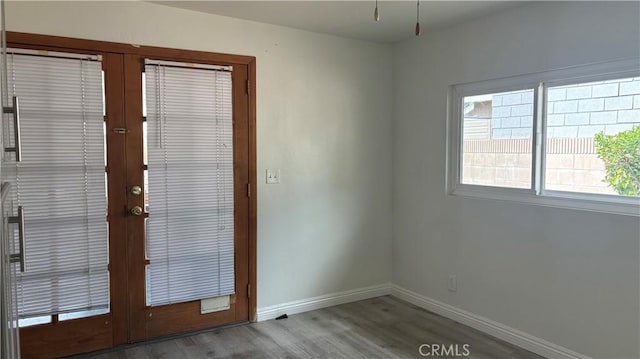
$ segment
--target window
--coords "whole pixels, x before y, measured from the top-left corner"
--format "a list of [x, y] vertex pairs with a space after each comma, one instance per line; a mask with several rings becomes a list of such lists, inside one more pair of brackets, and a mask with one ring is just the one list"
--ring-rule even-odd
[[530, 188], [532, 177], [532, 149], [531, 142], [533, 135], [533, 89], [525, 89], [516, 91], [464, 97], [463, 106], [463, 120], [462, 173], [461, 182], [467, 184], [519, 188]]
[[640, 215], [640, 124], [640, 75], [638, 59], [592, 65], [502, 79], [452, 86], [450, 90], [450, 104], [448, 156], [448, 192], [456, 195], [511, 200], [546, 205], [633, 215]]

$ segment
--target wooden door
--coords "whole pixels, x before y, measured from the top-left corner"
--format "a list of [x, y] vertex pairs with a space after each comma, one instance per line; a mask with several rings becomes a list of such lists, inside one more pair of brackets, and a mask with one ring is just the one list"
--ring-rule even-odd
[[[20, 329], [22, 358], [53, 358], [98, 350], [166, 335], [253, 320], [255, 316], [255, 248], [255, 223], [256, 219], [255, 186], [255, 82], [255, 62], [251, 57], [148, 47], [138, 47], [122, 44], [18, 33], [8, 33], [9, 46], [40, 51], [60, 51], [101, 56], [104, 75], [105, 114], [104, 119], [106, 157], [105, 176], [106, 174], [108, 211], [106, 219], [108, 225], [109, 279], [109, 309], [98, 312], [89, 311], [76, 317], [66, 315], [63, 321], [58, 314], [53, 314], [45, 323], [26, 326]], [[233, 149], [234, 247], [235, 290], [230, 299], [230, 309], [201, 315], [201, 302], [196, 300], [166, 305], [149, 306], [146, 299], [146, 269], [150, 262], [145, 253], [145, 220], [148, 214], [133, 215], [131, 209], [137, 206], [144, 208], [144, 196], [133, 194], [132, 188], [139, 185], [144, 192], [144, 174], [148, 169], [144, 162], [143, 148], [142, 83], [141, 77], [146, 57], [162, 60], [233, 66]]]
[[[146, 291], [149, 287], [147, 272], [148, 267], [154, 259], [147, 257], [145, 223], [149, 216], [153, 216], [153, 211], [144, 211], [139, 215], [130, 213], [135, 209], [146, 208], [145, 195], [154, 197], [154, 189], [145, 189], [145, 171], [154, 171], [144, 161], [145, 146], [143, 133], [144, 129], [142, 74], [146, 57], [138, 55], [125, 55], [125, 88], [126, 110], [125, 121], [128, 132], [126, 136], [127, 207], [130, 212], [126, 214], [129, 259], [128, 263], [131, 323], [131, 341], [137, 341], [177, 333], [245, 321], [249, 321], [249, 225], [250, 221], [249, 192], [249, 99], [247, 86], [248, 70], [247, 65], [233, 65], [232, 77], [233, 115], [233, 173], [235, 272], [235, 291], [230, 296], [229, 309], [201, 315], [201, 300], [196, 300], [156, 306], [149, 305]], [[185, 57], [162, 58], [162, 60], [176, 60], [190, 64], [202, 62], [197, 59]], [[131, 191], [136, 185], [142, 191]], [[199, 168], [192, 168], [193, 172]]]
[[[93, 351], [110, 347], [119, 340], [126, 340], [126, 309], [118, 299], [126, 292], [125, 267], [115, 259], [125, 257], [123, 242], [123, 223], [115, 213], [123, 186], [123, 172], [118, 169], [116, 155], [123, 152], [123, 141], [110, 128], [122, 117], [122, 96], [113, 96], [123, 84], [118, 75], [122, 67], [121, 56], [90, 51], [65, 50], [64, 54], [84, 56], [98, 56], [104, 76], [104, 88], [109, 97], [105, 103], [104, 116], [94, 113], [84, 120], [104, 136], [93, 134], [91, 146], [108, 146], [104, 174], [99, 177], [106, 176], [102, 197], [105, 204], [103, 217], [106, 225], [99, 235], [101, 245], [102, 255], [108, 262], [103, 270], [108, 271], [108, 280], [100, 283], [100, 289], [108, 293], [107, 306], [70, 311], [52, 309], [47, 314], [22, 316], [19, 321], [21, 354], [23, 358], [52, 358]], [[77, 117], [74, 112], [81, 111], [80, 106], [66, 106], [64, 112], [42, 113], [37, 110], [38, 103], [56, 103], [43, 92], [30, 93], [21, 103], [21, 137], [30, 136], [32, 141], [22, 143], [25, 165], [36, 169], [45, 168], [46, 164], [34, 158], [39, 145], [32, 140], [40, 136], [45, 143], [46, 131], [39, 131], [32, 122], [43, 119], [50, 121], [54, 130], [58, 126], [66, 129], [72, 137], [83, 131], [82, 125], [67, 119]], [[38, 245], [30, 234], [30, 223], [23, 218], [19, 224], [26, 223], [23, 230], [15, 230], [25, 251], [25, 276], [33, 275], [41, 276], [37, 269], [30, 266], [33, 245]], [[43, 57], [43, 63], [61, 61], [62, 52], [51, 52], [39, 49], [33, 53]], [[42, 182], [42, 190], [35, 190], [41, 196], [41, 200], [46, 200], [56, 188], [47, 186], [46, 182]], [[23, 212], [27, 219], [38, 209], [27, 204]], [[68, 208], [50, 212], [48, 216], [63, 216], [72, 209]], [[64, 283], [65, 277], [54, 276], [48, 277], [49, 283]], [[57, 268], [74, 267], [75, 259], [61, 262]], [[60, 154], [59, 161], [64, 162], [66, 156], [77, 156], [77, 150]], [[56, 229], [56, 238], [65, 237], [64, 222], [61, 228]], [[65, 252], [66, 248], [55, 245], [52, 239], [51, 250]], [[20, 91], [21, 76], [16, 76], [14, 86]], [[82, 191], [82, 188], [61, 188], [58, 192], [71, 191]], [[60, 181], [53, 178], [36, 178], [36, 181]], [[63, 201], [65, 195], [61, 194], [52, 200]], [[64, 85], [53, 88], [65, 93]], [[36, 241], [47, 242], [47, 238], [40, 236]], [[32, 80], [46, 83], [46, 78]], [[95, 81], [99, 81], [100, 75], [94, 74]], [[99, 102], [105, 98], [101, 96], [93, 102]], [[11, 167], [20, 167], [21, 163], [15, 163]], [[22, 176], [34, 176], [31, 171]], [[24, 305], [19, 296], [18, 306]], [[24, 193], [27, 198], [34, 193]], [[100, 83], [92, 86], [100, 89]], [[17, 92], [17, 96], [26, 95]], [[83, 245], [81, 240], [77, 245]]]

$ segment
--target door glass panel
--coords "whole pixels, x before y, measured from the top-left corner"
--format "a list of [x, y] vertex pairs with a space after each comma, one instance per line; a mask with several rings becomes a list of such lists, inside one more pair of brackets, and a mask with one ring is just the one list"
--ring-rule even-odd
[[147, 117], [147, 100], [146, 81], [146, 76], [145, 72], [142, 72], [142, 113], [143, 117]]
[[148, 128], [146, 120], [144, 121], [143, 122], [143, 161], [144, 165], [147, 165], [148, 163], [147, 145], [147, 141], [148, 135], [147, 134]]
[[149, 185], [148, 174], [148, 170], [144, 170], [144, 189], [143, 193], [144, 199], [144, 210], [147, 214], [149, 210]]
[[[143, 163], [146, 167], [148, 164], [148, 124], [146, 119], [147, 113], [146, 86], [146, 76], [144, 72], [142, 74], [142, 100], [143, 122]], [[149, 199], [149, 195], [148, 170], [145, 168], [143, 176], [144, 179], [143, 192], [144, 209], [145, 213], [148, 213]], [[145, 222], [145, 229], [146, 227], [146, 220]]]
[[232, 107], [231, 72], [213, 69], [148, 64], [145, 69], [146, 78], [147, 132], [149, 215], [146, 245], [150, 263], [147, 274], [147, 304], [152, 305], [169, 304], [233, 294], [235, 289], [234, 262], [234, 227]]
[[49, 315], [45, 316], [40, 316], [27, 318], [19, 319], [18, 323], [20, 328], [21, 327], [27, 327], [37, 325], [46, 324], [51, 323], [51, 317], [52, 316]]
[[86, 311], [82, 311], [67, 313], [59, 314], [58, 319], [61, 321], [76, 319], [88, 317], [92, 316], [105, 314], [109, 313], [109, 309], [107, 308], [102, 308], [100, 309], [90, 310]]
[[[12, 216], [17, 216], [16, 208], [23, 207], [24, 213], [25, 272], [17, 274], [19, 314], [25, 325], [37, 322], [50, 315], [99, 309], [109, 309], [108, 247], [106, 214], [107, 210], [105, 168], [104, 99], [102, 65], [99, 57], [70, 54], [27, 52], [17, 50], [10, 55], [11, 73], [9, 80], [12, 94], [20, 98], [22, 162], [11, 161], [3, 166], [13, 183], [11, 197], [15, 204]], [[14, 223], [12, 227], [16, 240], [21, 236]]]

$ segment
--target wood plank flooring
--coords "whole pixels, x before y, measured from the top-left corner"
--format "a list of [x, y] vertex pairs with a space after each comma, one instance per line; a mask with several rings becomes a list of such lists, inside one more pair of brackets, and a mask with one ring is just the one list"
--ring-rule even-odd
[[[473, 329], [389, 296], [385, 296], [295, 315], [283, 320], [274, 320], [202, 332], [188, 336], [138, 345], [85, 356], [82, 358], [103, 359], [115, 359], [246, 358], [334, 358], [363, 359], [386, 358], [425, 358], [418, 352], [421, 344], [459, 345], [458, 353], [463, 354], [463, 344], [469, 344], [469, 358], [484, 359], [541, 359], [542, 357], [504, 342]], [[449, 359], [455, 355], [442, 356]], [[430, 354], [429, 358], [439, 358]]]

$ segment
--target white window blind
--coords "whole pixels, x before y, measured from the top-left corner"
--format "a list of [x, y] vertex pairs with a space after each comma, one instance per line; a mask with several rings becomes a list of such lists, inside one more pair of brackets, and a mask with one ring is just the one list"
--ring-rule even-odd
[[146, 235], [147, 253], [150, 263], [147, 269], [147, 302], [151, 305], [176, 303], [230, 294], [234, 293], [234, 224], [232, 106], [232, 81], [230, 72], [206, 67], [185, 67], [181, 64], [147, 61], [145, 68], [146, 78], [147, 137], [149, 212]]
[[[25, 272], [17, 274], [19, 314], [22, 318], [102, 308], [107, 308], [109, 301], [108, 248], [106, 215], [107, 211], [105, 180], [105, 170], [102, 67], [99, 57], [54, 53], [43, 54], [19, 50], [9, 50], [9, 93], [19, 97], [20, 107], [22, 162], [11, 161], [12, 153], [5, 154], [7, 162], [5, 169], [12, 183], [13, 201], [24, 208]], [[13, 128], [6, 128], [4, 140], [14, 146]]]

